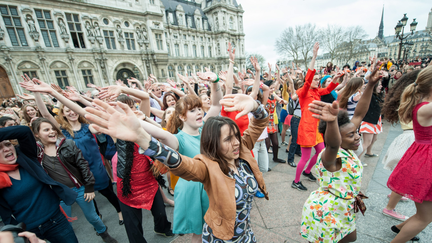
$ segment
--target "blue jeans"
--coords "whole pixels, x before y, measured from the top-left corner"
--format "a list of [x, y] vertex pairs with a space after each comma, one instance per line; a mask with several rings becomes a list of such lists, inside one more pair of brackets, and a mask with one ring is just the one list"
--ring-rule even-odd
[[52, 243], [79, 243], [72, 227], [67, 220], [64, 214], [58, 209], [56, 214], [51, 218], [42, 224], [37, 227], [33, 229], [28, 229], [29, 232], [35, 233], [38, 238], [42, 239], [46, 239]]
[[300, 147], [297, 143], [298, 134], [298, 130], [300, 119], [297, 117], [292, 116], [291, 123], [290, 122], [291, 128], [291, 134], [292, 138], [291, 139], [291, 143], [289, 149], [288, 157], [287, 161], [290, 162], [294, 162], [294, 157], [296, 152], [299, 151], [300, 151]]
[[[106, 227], [96, 212], [95, 207], [93, 201], [87, 202], [85, 201], [84, 196], [85, 187], [83, 186], [79, 188], [73, 187], [75, 188], [71, 188], [78, 194], [75, 202], [77, 203], [82, 210], [88, 222], [93, 225], [93, 226], [99, 234], [104, 232], [106, 231]], [[62, 200], [61, 202], [61, 206], [68, 216], [71, 217], [71, 206], [67, 206]]]

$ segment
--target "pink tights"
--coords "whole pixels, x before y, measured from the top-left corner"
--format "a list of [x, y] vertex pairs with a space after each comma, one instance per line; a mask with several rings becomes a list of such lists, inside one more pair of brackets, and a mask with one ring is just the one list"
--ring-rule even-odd
[[[310, 157], [312, 149], [312, 147], [301, 147], [301, 151], [302, 155], [300, 160], [297, 166], [296, 173], [295, 181], [297, 184], [300, 180], [301, 173], [302, 173], [305, 166]], [[324, 148], [324, 144], [323, 142], [314, 146], [316, 152], [315, 154], [310, 161], [305, 171], [308, 175], [310, 173], [312, 168], [316, 163], [317, 158], [319, 154]]]

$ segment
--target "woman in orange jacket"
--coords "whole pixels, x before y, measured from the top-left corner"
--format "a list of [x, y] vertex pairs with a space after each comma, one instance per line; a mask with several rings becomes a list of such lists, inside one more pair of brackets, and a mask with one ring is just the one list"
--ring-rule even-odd
[[[337, 73], [330, 84], [325, 88], [318, 88], [320, 78], [318, 74], [315, 75], [316, 71], [314, 68], [314, 64], [316, 59], [319, 47], [318, 41], [314, 46], [313, 51], [313, 57], [306, 75], [304, 86], [296, 91], [299, 99], [302, 115], [299, 125], [297, 142], [301, 147], [302, 156], [297, 166], [295, 179], [292, 184], [292, 187], [304, 191], [308, 189], [300, 182], [300, 175], [302, 174], [307, 177], [311, 181], [316, 181], [316, 179], [311, 172], [312, 167], [315, 165], [318, 155], [324, 147], [324, 143], [322, 135], [318, 131], [318, 119], [312, 117], [312, 113], [308, 109], [310, 103], [315, 100], [319, 100], [322, 95], [328, 94], [338, 86], [337, 80], [342, 76], [343, 72]], [[314, 147], [316, 152], [305, 171], [303, 171], [304, 168], [311, 155], [312, 147]]]

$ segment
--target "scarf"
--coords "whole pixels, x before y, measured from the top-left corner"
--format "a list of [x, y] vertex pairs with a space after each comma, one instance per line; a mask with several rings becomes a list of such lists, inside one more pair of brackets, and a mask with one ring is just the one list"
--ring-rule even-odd
[[[327, 75], [323, 77], [320, 82], [321, 86], [322, 88], [322, 86], [328, 78], [332, 78], [331, 77], [330, 75]], [[334, 99], [337, 99], [338, 95], [336, 91], [332, 90], [334, 91], [331, 91], [331, 95], [332, 95]]]
[[17, 169], [19, 165], [20, 164], [0, 164], [0, 189], [12, 186], [12, 184], [11, 180], [9, 176], [6, 172], [13, 171]]

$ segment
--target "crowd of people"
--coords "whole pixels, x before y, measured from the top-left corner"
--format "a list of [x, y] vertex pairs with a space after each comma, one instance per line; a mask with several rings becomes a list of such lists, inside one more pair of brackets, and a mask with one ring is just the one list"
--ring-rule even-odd
[[[306, 71], [296, 67], [278, 67], [263, 73], [256, 57], [249, 59], [255, 69], [234, 73], [235, 49], [229, 44], [229, 70], [215, 73], [208, 69], [189, 76], [178, 75], [179, 83], [169, 79], [161, 83], [153, 74], [143, 81], [131, 78], [103, 88], [89, 83], [89, 91], [79, 91], [74, 86], [62, 87], [25, 75], [20, 85], [27, 93], [4, 101], [0, 109], [0, 217], [6, 225], [26, 224], [26, 232], [20, 234], [38, 243], [37, 238], [53, 242], [79, 242], [72, 227], [71, 204], [77, 203], [87, 220], [104, 242], [118, 242], [108, 232], [96, 203], [95, 191], [106, 197], [118, 214], [119, 226], [124, 226], [130, 243], [146, 242], [143, 228], [142, 209], [150, 210], [154, 220], [154, 233], [169, 237], [178, 234], [191, 234], [192, 242], [257, 242], [250, 220], [251, 209], [255, 198], [270, 198], [262, 175], [269, 172], [269, 153], [274, 162], [287, 164], [297, 171], [291, 187], [301, 191], [309, 191], [300, 180], [318, 181], [318, 189], [313, 188], [303, 207], [299, 233], [308, 242], [353, 242], [357, 239], [355, 218], [358, 211], [364, 214], [366, 206], [362, 199], [367, 198], [360, 190], [365, 157], [377, 157], [372, 148], [383, 128], [382, 122], [399, 123], [405, 132], [394, 140], [383, 160], [386, 168], [393, 171], [387, 183], [392, 192], [382, 213], [404, 222], [390, 227], [397, 234], [392, 242], [419, 241], [417, 234], [432, 222], [432, 180], [428, 174], [432, 169], [432, 69], [430, 59], [416, 60], [410, 63], [396, 62], [390, 59], [379, 60], [375, 57], [340, 68], [330, 63], [315, 70], [315, 62], [319, 48], [318, 42], [313, 46], [313, 57]], [[409, 218], [394, 210], [399, 200], [414, 200], [418, 212]], [[165, 208], [174, 205], [173, 222], [169, 222]], [[279, 147], [285, 147], [289, 157], [285, 161], [278, 155]], [[174, 200], [169, 199], [165, 193], [173, 194]], [[295, 163], [295, 155], [301, 158]]]

